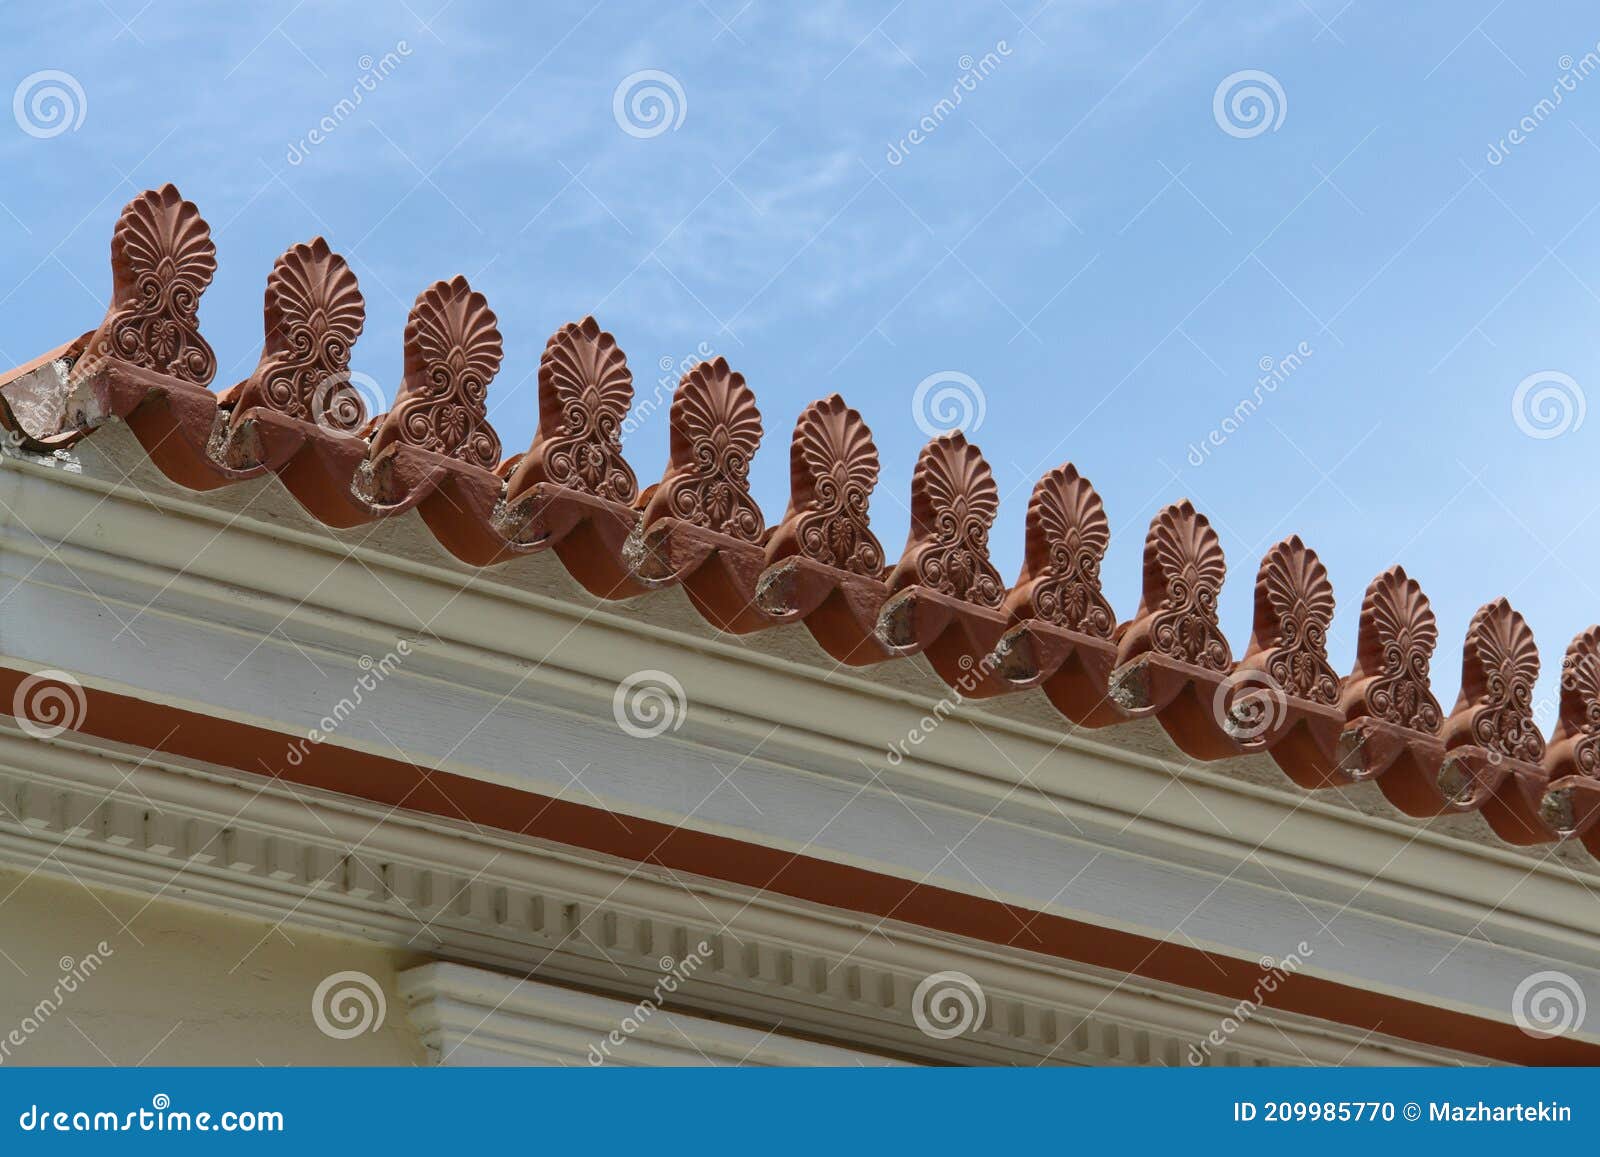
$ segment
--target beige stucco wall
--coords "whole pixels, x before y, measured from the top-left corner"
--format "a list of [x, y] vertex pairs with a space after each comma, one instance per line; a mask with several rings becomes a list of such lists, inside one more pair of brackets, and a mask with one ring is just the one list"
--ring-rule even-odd
[[[395, 974], [425, 957], [293, 926], [216, 913], [165, 897], [152, 900], [46, 876], [0, 870], [0, 1065], [346, 1065], [403, 1065], [425, 1063], [424, 1053], [395, 990]], [[387, 1006], [382, 1028], [346, 1040], [324, 1035], [312, 1015], [313, 994], [326, 976], [345, 971], [363, 972], [382, 988]], [[64, 974], [84, 976], [63, 987], [58, 1008], [36, 1017], [38, 1003], [54, 996]], [[104, 957], [96, 968], [91, 955]]]

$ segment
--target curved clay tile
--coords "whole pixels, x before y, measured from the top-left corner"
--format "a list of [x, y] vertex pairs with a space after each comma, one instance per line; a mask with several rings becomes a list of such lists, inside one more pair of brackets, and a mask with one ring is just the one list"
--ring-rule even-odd
[[357, 392], [348, 388], [350, 353], [364, 325], [364, 302], [356, 278], [346, 262], [321, 238], [290, 247], [276, 262], [267, 283], [264, 306], [265, 340], [261, 360], [247, 381], [226, 392], [221, 400], [239, 414], [258, 407], [340, 431], [355, 432], [367, 422], [364, 404]]
[[639, 496], [636, 477], [621, 453], [620, 430], [633, 401], [633, 379], [624, 354], [611, 334], [602, 330], [591, 315], [578, 323], [567, 323], [550, 338], [541, 359], [538, 379], [540, 419], [537, 436], [508, 479], [507, 496], [510, 502], [536, 484], [548, 483], [631, 506]]
[[194, 384], [207, 386], [215, 375], [216, 359], [212, 349], [199, 332], [197, 315], [200, 296], [210, 283], [217, 267], [209, 227], [194, 204], [183, 199], [176, 187], [170, 183], [157, 190], [149, 190], [132, 199], [124, 209], [113, 232], [111, 251], [113, 293], [107, 313], [73, 371], [80, 377], [111, 358]]
[[1376, 576], [1366, 591], [1359, 619], [1356, 664], [1345, 683], [1342, 705], [1348, 719], [1367, 717], [1423, 734], [1437, 735], [1443, 721], [1443, 711], [1431, 689], [1429, 668], [1439, 635], [1430, 603], [1419, 584], [1397, 565]]
[[959, 431], [930, 440], [920, 454], [912, 479], [911, 527], [906, 548], [888, 581], [892, 591], [915, 585], [983, 607], [998, 607], [1004, 598], [1005, 586], [989, 557], [987, 535], [999, 510], [999, 494], [991, 471], [977, 447], [970, 444]]
[[1314, 551], [1308, 549], [1297, 535], [1274, 545], [1263, 558], [1256, 582], [1253, 632], [1246, 659], [1267, 673], [1285, 693], [1298, 699], [1331, 706], [1339, 699], [1339, 680], [1327, 660], [1326, 642], [1335, 607], [1334, 594], [1326, 569]]
[[869, 523], [868, 505], [879, 474], [878, 452], [867, 424], [837, 393], [808, 405], [798, 417], [791, 444], [791, 495], [789, 507], [766, 553], [770, 562], [797, 554], [829, 567], [875, 578], [884, 570], [884, 552]]
[[378, 424], [371, 443], [372, 457], [391, 444], [409, 445], [490, 470], [499, 460], [501, 442], [486, 417], [486, 392], [502, 361], [502, 341], [496, 318], [482, 294], [472, 290], [464, 276], [438, 282], [419, 295], [410, 314], [404, 335], [404, 374], [394, 405]]
[[1109, 545], [1110, 528], [1100, 496], [1069, 462], [1045, 474], [1035, 486], [1026, 515], [1024, 563], [1018, 581], [1005, 603], [1012, 617], [1038, 619], [1065, 630], [1095, 638], [1111, 639], [1116, 624], [1114, 613], [1101, 588], [1100, 566]]
[[754, 395], [742, 375], [732, 371], [723, 357], [699, 363], [683, 374], [669, 413], [670, 455], [663, 479], [648, 492], [643, 517], [645, 526], [667, 517], [751, 543], [759, 542], [764, 532], [764, 518], [749, 489], [748, 472], [764, 431]]

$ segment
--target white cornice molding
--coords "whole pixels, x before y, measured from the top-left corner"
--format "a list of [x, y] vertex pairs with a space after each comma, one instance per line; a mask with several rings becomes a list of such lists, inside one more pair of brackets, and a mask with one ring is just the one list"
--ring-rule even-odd
[[[1512, 982], [1543, 960], [1590, 968], [1600, 956], [1600, 932], [1588, 919], [1596, 876], [1567, 862], [1575, 853], [1520, 852], [1451, 834], [1479, 823], [1475, 817], [1426, 827], [1299, 791], [1261, 759], [1220, 767], [1186, 765], [1149, 727], [1125, 726], [1098, 738], [1070, 733], [1030, 694], [988, 709], [963, 706], [899, 767], [884, 766], [885, 738], [905, 735], [945, 691], [918, 663], [891, 663], [862, 674], [831, 670], [802, 628], [781, 628], [741, 640], [718, 638], [674, 591], [598, 606], [546, 555], [478, 572], [449, 560], [414, 515], [345, 533], [320, 528], [271, 478], [197, 498], [162, 480], [124, 429], [106, 427], [74, 454], [47, 460], [8, 454], [0, 464], [0, 578], [16, 585], [0, 605], [0, 656], [17, 667], [68, 667], [93, 686], [298, 734], [350, 685], [360, 656], [383, 654], [400, 636], [414, 641], [414, 654], [385, 687], [399, 698], [381, 718], [411, 759], [458, 774], [566, 797], [649, 819], [684, 821], [655, 784], [625, 774], [641, 750], [622, 751], [597, 790], [515, 756], [532, 734], [581, 765], [589, 752], [618, 750], [610, 699], [618, 680], [643, 667], [669, 668], [690, 691], [689, 723], [646, 753], [686, 793], [710, 764], [758, 777], [782, 804], [758, 819], [728, 813], [695, 815], [686, 825], [1160, 938], [1177, 933], [1208, 950], [1251, 959], [1284, 951], [1293, 919], [1357, 921], [1375, 951], [1346, 946], [1319, 959], [1329, 978], [1407, 997], [1417, 989], [1392, 977], [1395, 954], [1442, 942], [1459, 974], [1418, 977], [1430, 1002], [1503, 1019]], [[776, 829], [798, 793], [825, 818], [843, 800], [860, 797], [883, 823], [825, 845]], [[965, 831], [982, 821], [998, 866], [978, 881], [950, 867], [918, 830]], [[1079, 903], [1017, 859], [1025, 845], [1039, 864], [1084, 863]], [[1160, 915], [1160, 905], [1188, 893], [1212, 900], [1196, 921]], [[392, 745], [351, 725], [337, 743], [394, 759]], [[128, 646], [117, 620], [131, 620], [150, 648]], [[923, 825], [904, 840], [886, 839], [909, 815]], [[473, 721], [485, 706], [498, 717], [480, 729]], [[1373, 788], [1348, 796], [1372, 810]], [[307, 656], [326, 677], [306, 676]]]
[[[90, 581], [95, 593], [77, 592], [87, 608], [102, 600], [135, 615], [186, 621], [256, 641], [263, 620], [313, 656], [343, 661], [414, 636], [417, 619], [448, 603], [421, 646], [440, 669], [436, 684], [477, 684], [490, 693], [523, 679], [522, 697], [588, 716], [607, 716], [615, 682], [643, 666], [669, 664], [703, 705], [681, 735], [735, 758], [763, 739], [763, 751], [795, 749], [842, 769], [883, 763], [884, 736], [903, 736], [943, 690], [913, 664], [887, 664], [865, 677], [761, 650], [806, 652], [804, 630], [780, 628], [746, 640], [717, 639], [671, 591], [645, 599], [662, 622], [644, 622], [635, 604], [593, 606], [549, 557], [524, 558], [494, 572], [472, 572], [445, 557], [413, 515], [385, 527], [336, 535], [310, 520], [273, 479], [226, 488], [203, 503], [161, 479], [126, 432], [114, 426], [98, 431], [81, 456], [45, 461], [7, 451], [0, 474], [0, 573], [42, 584], [54, 567], [64, 579], [56, 591]], [[1357, 810], [1337, 797], [1313, 797], [1286, 783], [1263, 761], [1234, 761], [1262, 773], [1260, 782], [1150, 751], [1161, 744], [1131, 725], [1097, 738], [1010, 717], [1001, 709], [959, 706], [954, 714], [971, 726], [946, 725], [898, 769], [880, 769], [894, 789], [985, 814], [999, 798], [1020, 815], [1100, 823], [1152, 841], [1152, 854], [1182, 847], [1180, 860], [1209, 859], [1233, 867], [1246, 850], [1282, 877], [1329, 890], [1360, 889], [1364, 899], [1421, 900], [1431, 914], [1443, 908], [1470, 928], [1489, 908], [1512, 944], [1570, 937], [1570, 946], [1600, 952], [1600, 935], [1581, 915], [1600, 874], [1540, 848], [1530, 853], [1446, 833], [1476, 823], [1472, 817], [1429, 826]], [[212, 696], [186, 699], [83, 669], [98, 684], [297, 733], [307, 721], [218, 704]], [[36, 667], [53, 664], [48, 645], [23, 654], [20, 627], [0, 621], [0, 653]], [[450, 769], [511, 783], [498, 769], [459, 764]], [[392, 755], [384, 744], [341, 735], [342, 743]], [[1037, 768], [1022, 792], [1014, 768]], [[1505, 885], [1525, 876], [1528, 880], [1508, 899]], [[1161, 791], [1180, 774], [1186, 791]], [[1371, 790], [1348, 796], [1371, 805]]]
[[636, 1003], [451, 963], [430, 963], [400, 974], [399, 990], [433, 1062], [446, 1067], [518, 1065], [657, 1067], [887, 1066], [903, 1063], [869, 1053], [801, 1039], [773, 1030], [762, 1031], [687, 1014], [655, 1002], [653, 993]]
[[[248, 783], [222, 769], [196, 768], [68, 735], [46, 743], [0, 727], [0, 865], [365, 938], [403, 950], [496, 969], [511, 977], [577, 985], [632, 1001], [653, 990], [665, 955], [681, 961], [703, 941], [711, 946], [710, 962], [679, 990], [680, 1008], [889, 1056], [943, 1063], [1185, 1064], [1189, 1049], [1236, 1011], [1228, 1000], [885, 921], [874, 930], [858, 916], [766, 893], [385, 808], [275, 781]], [[1432, 1064], [1469, 1059], [1292, 1014], [1262, 1012], [1247, 1021], [1211, 1057], [1218, 1064]], [[921, 1033], [911, 1011], [915, 987], [934, 972], [963, 971], [982, 985], [989, 1014], [982, 1027], [946, 1041]]]

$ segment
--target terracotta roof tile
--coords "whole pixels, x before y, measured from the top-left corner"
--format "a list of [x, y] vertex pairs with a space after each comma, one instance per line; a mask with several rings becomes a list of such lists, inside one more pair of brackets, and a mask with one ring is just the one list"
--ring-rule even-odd
[[[1257, 571], [1253, 633], [1238, 663], [1216, 616], [1226, 566], [1218, 535], [1187, 500], [1164, 508], [1150, 523], [1139, 608], [1119, 626], [1099, 579], [1110, 527], [1095, 489], [1068, 463], [1041, 478], [1028, 505], [1024, 567], [1009, 589], [988, 557], [988, 535], [999, 507], [998, 489], [981, 453], [959, 433], [936, 438], [922, 450], [911, 484], [911, 533], [898, 560], [887, 560], [867, 512], [879, 471], [878, 452], [862, 417], [835, 394], [803, 410], [790, 441], [792, 496], [781, 522], [768, 529], [747, 480], [764, 429], [753, 390], [720, 357], [684, 373], [669, 413], [670, 457], [662, 479], [641, 494], [618, 437], [632, 400], [632, 377], [620, 346], [592, 317], [561, 327], [540, 361], [538, 430], [527, 452], [503, 459], [485, 404], [503, 349], [490, 305], [460, 277], [435, 283], [418, 297], [404, 334], [404, 382], [389, 413], [368, 416], [349, 385], [349, 353], [365, 321], [360, 289], [346, 263], [320, 239], [288, 249], [267, 279], [264, 353], [250, 377], [218, 395], [209, 389], [216, 358], [198, 330], [198, 303], [216, 268], [208, 226], [171, 184], [133, 199], [112, 233], [112, 304], [98, 329], [47, 356], [71, 363], [64, 400], [0, 393], [0, 423], [37, 451], [67, 447], [113, 416], [126, 422], [158, 468], [179, 485], [206, 491], [273, 472], [315, 518], [347, 528], [415, 509], [443, 546], [468, 565], [490, 566], [526, 552], [553, 550], [583, 587], [609, 600], [677, 584], [711, 624], [737, 634], [799, 622], [839, 661], [860, 666], [920, 653], [965, 698], [1040, 689], [1073, 726], [1101, 727], [1153, 715], [1181, 749], [1202, 760], [1263, 751], [1300, 786], [1314, 790], [1373, 780], [1397, 808], [1416, 817], [1477, 810], [1504, 840], [1527, 845], [1576, 837], [1600, 856], [1600, 626], [1579, 634], [1565, 654], [1559, 723], [1548, 745], [1531, 714], [1539, 656], [1528, 624], [1503, 598], [1483, 606], [1467, 631], [1461, 695], [1446, 718], [1428, 683], [1438, 629], [1424, 593], [1398, 566], [1379, 575], [1364, 593], [1354, 670], [1340, 680], [1325, 654], [1335, 597], [1324, 565], [1296, 536], [1271, 548]], [[32, 414], [58, 412], [57, 429], [41, 429]]]

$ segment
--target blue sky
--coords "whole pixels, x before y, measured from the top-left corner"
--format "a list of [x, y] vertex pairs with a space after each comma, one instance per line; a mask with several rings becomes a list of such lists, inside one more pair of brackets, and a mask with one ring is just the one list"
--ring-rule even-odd
[[[873, 426], [884, 464], [873, 520], [892, 556], [905, 538], [907, 483], [921, 440], [912, 398], [930, 374], [966, 374], [985, 401], [976, 431], [1005, 495], [992, 546], [1007, 579], [1016, 573], [1027, 494], [1040, 472], [1071, 459], [1102, 491], [1114, 529], [1105, 587], [1120, 618], [1134, 611], [1144, 527], [1159, 506], [1187, 495], [1215, 521], [1231, 564], [1222, 623], [1242, 654], [1258, 557], [1276, 539], [1298, 531], [1328, 565], [1341, 603], [1330, 651], [1346, 670], [1362, 591], [1374, 573], [1401, 561], [1431, 595], [1442, 626], [1435, 690], [1453, 702], [1463, 630], [1478, 604], [1505, 593], [1533, 624], [1545, 659], [1544, 696], [1570, 636], [1600, 616], [1596, 416], [1578, 422], [1586, 392], [1600, 387], [1600, 79], [1581, 65], [1600, 39], [1593, 6], [1354, 0], [898, 3], [511, 3], [96, 0], [0, 12], [7, 91], [42, 69], [67, 71], [82, 90], [69, 128], [0, 131], [1, 356], [13, 365], [94, 325], [109, 287], [106, 247], [117, 210], [137, 190], [172, 179], [212, 222], [221, 266], [200, 313], [226, 385], [246, 375], [259, 352], [261, 285], [282, 248], [321, 233], [352, 262], [369, 304], [353, 365], [393, 392], [406, 309], [430, 281], [464, 272], [498, 310], [508, 355], [490, 404], [508, 453], [532, 435], [538, 351], [556, 326], [593, 311], [628, 352], [641, 396], [651, 394], [660, 366], [709, 350], [726, 356], [757, 390], [768, 431], [752, 480], [769, 519], [786, 503], [788, 430], [805, 402], [838, 389]], [[671, 76], [672, 127], [618, 121], [613, 100], [623, 79], [645, 69]], [[1270, 76], [1268, 123], [1230, 112], [1224, 80], [1247, 69]], [[659, 476], [667, 445], [663, 411], [639, 424], [626, 449], [643, 482]], [[1549, 411], [1558, 436], [1513, 411], [1520, 382], [1548, 373], [1523, 392], [1529, 404], [1552, 380], [1568, 407]], [[1298, 365], [1234, 428], [1223, 426], [1272, 363], [1305, 349]], [[327, 116], [337, 127], [307, 148], [308, 132]], [[360, 107], [346, 116], [335, 106], [360, 88]], [[387, 76], [360, 87], [387, 53]], [[925, 116], [935, 127], [904, 147]]]

